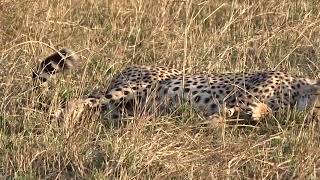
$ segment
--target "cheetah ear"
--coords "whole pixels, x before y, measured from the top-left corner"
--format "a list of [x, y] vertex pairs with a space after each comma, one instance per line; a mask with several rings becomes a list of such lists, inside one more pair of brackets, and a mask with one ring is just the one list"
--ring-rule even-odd
[[37, 79], [43, 82], [47, 81], [48, 77], [51, 75], [65, 71], [69, 69], [71, 69], [77, 66], [79, 62], [79, 58], [78, 57], [72, 50], [65, 48], [62, 49], [52, 54], [43, 60], [37, 67], [35, 71], [33, 71], [32, 75], [32, 79], [35, 80]]

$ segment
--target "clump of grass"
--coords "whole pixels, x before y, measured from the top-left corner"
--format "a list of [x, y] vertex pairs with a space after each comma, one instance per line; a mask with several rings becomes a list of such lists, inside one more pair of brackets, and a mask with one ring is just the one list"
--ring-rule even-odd
[[[0, 53], [0, 150], [0, 178], [35, 179], [41, 178], [56, 179], [79, 178], [116, 179], [167, 179], [171, 178], [196, 179], [221, 178], [316, 179], [320, 176], [319, 125], [316, 121], [304, 121], [304, 115], [282, 115], [272, 118], [253, 127], [223, 126], [204, 126], [200, 117], [191, 107], [183, 106], [171, 115], [156, 117], [137, 117], [123, 126], [112, 128], [105, 125], [98, 116], [88, 114], [79, 121], [67, 127], [51, 121], [49, 112], [57, 110], [61, 101], [81, 96], [97, 87], [107, 87], [109, 79], [125, 65], [141, 64], [165, 65], [192, 72], [206, 71], [210, 73], [275, 69], [297, 74], [314, 77], [318, 76], [319, 36], [319, 3], [315, 1], [287, 1], [265, 0], [223, 1], [218, 0], [208, 1], [197, 0], [183, 1], [99, 1], [33, 1], [22, 0], [13, 3], [6, 0], [0, 3]], [[48, 91], [34, 92], [31, 88], [31, 73], [37, 62], [52, 52], [52, 48], [68, 47], [77, 51], [84, 65], [73, 71], [67, 76], [52, 81]]]

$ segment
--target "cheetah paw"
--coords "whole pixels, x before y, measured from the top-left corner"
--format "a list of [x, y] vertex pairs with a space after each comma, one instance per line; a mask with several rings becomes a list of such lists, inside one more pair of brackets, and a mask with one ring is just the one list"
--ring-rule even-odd
[[251, 105], [249, 105], [249, 109], [248, 113], [251, 117], [251, 119], [255, 121], [259, 121], [259, 120], [268, 116], [271, 115], [272, 111], [270, 107], [268, 107], [268, 105], [264, 103], [260, 103], [260, 102], [258, 103], [254, 103]]

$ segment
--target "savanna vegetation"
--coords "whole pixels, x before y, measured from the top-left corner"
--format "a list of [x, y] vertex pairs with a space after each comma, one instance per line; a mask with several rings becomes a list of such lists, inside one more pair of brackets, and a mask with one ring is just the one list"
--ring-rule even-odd
[[[164, 65], [191, 72], [204, 72], [213, 73], [264, 70], [274, 69], [308, 77], [317, 78], [319, 73], [320, 17], [320, 3], [316, 0], [208, 0], [77, 0], [61, 1], [1, 0], [0, 5], [0, 149], [0, 177], [4, 179], [180, 179], [318, 179], [320, 175], [320, 127], [318, 122], [307, 118], [306, 113], [285, 112], [281, 115], [264, 120], [254, 126], [241, 124], [216, 126], [208, 124], [204, 125], [205, 120], [190, 107], [183, 106], [173, 113], [161, 117], [149, 116], [135, 117], [123, 126], [113, 127], [103, 122], [98, 114], [87, 114], [81, 121], [70, 124], [52, 121], [49, 115], [57, 110], [60, 101], [83, 96], [95, 89], [108, 86], [109, 80], [125, 66], [133, 64], [146, 65]], [[78, 68], [49, 82], [49, 86], [34, 92], [32, 86], [31, 73], [39, 61], [56, 50], [64, 47], [74, 49], [83, 64]]]

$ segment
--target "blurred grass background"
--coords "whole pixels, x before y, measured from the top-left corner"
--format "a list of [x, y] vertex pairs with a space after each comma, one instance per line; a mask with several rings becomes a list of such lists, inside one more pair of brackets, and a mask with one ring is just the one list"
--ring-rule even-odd
[[[125, 66], [132, 64], [164, 65], [192, 72], [204, 72], [212, 73], [263, 70], [274, 69], [314, 78], [318, 78], [320, 33], [320, 6], [317, 0], [230, 0], [226, 1], [218, 0], [205, 1], [201, 0], [162, 0], [158, 1], [144, 0], [79, 0], [59, 1], [1, 0], [0, 5], [0, 67], [0, 177], [7, 179], [70, 179], [212, 179], [317, 179], [320, 175], [320, 152], [319, 125], [315, 122], [304, 123], [305, 116], [297, 114], [274, 118], [255, 127], [227, 127], [201, 126], [202, 119], [190, 109], [184, 108], [179, 116], [149, 117], [138, 117], [125, 126], [118, 128], [106, 127], [96, 115], [88, 115], [79, 122], [63, 127], [55, 122], [50, 122], [49, 113], [56, 110], [61, 99], [80, 97], [96, 88], [106, 86], [113, 75]], [[31, 90], [31, 73], [36, 64], [56, 49], [67, 47], [75, 50], [83, 62], [83, 66], [57, 81], [53, 81], [49, 91], [35, 92]]]

